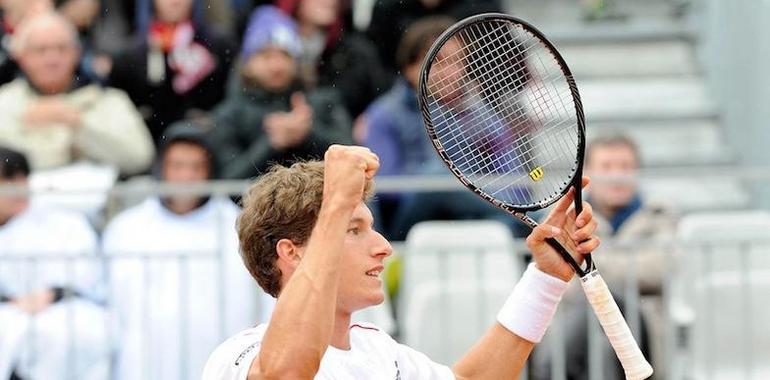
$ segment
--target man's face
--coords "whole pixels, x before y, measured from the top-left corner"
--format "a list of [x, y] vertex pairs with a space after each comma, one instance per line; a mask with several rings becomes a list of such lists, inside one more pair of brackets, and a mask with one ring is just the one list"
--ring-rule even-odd
[[37, 24], [33, 30], [28, 31], [26, 42], [22, 47], [19, 57], [19, 64], [29, 80], [38, 88], [45, 92], [58, 92], [65, 91], [71, 82], [79, 59], [79, 48], [76, 43], [74, 35], [61, 23]]
[[373, 220], [372, 214], [368, 207], [362, 202], [357, 206], [352, 215], [344, 241], [344, 251], [340, 267], [340, 277], [337, 302], [338, 310], [349, 313], [384, 302], [383, 283], [381, 278], [384, 267], [383, 260], [392, 253], [392, 248], [389, 242], [379, 233], [372, 228]]
[[[176, 142], [167, 148], [164, 155], [162, 165], [162, 178], [166, 181], [172, 183], [195, 183], [204, 181], [209, 178], [210, 170], [210, 163], [208, 152], [202, 147], [196, 144], [184, 142]], [[178, 195], [167, 198], [167, 202], [171, 207], [173, 211], [180, 213], [185, 213], [197, 207], [200, 200], [199, 196], [188, 196]]]
[[307, 23], [319, 27], [328, 27], [336, 20], [339, 10], [339, 0], [304, 0], [300, 2], [298, 10], [298, 18], [303, 23]]
[[192, 0], [155, 0], [154, 2], [156, 11], [156, 15], [159, 20], [168, 23], [178, 23], [189, 19], [192, 12]]
[[437, 54], [433, 65], [431, 68], [431, 74], [429, 78], [428, 84], [430, 92], [435, 98], [446, 104], [452, 104], [463, 96], [463, 91], [461, 78], [465, 75], [465, 55], [462, 49], [462, 44], [457, 38], [452, 38], [445, 42]]
[[[589, 190], [592, 200], [602, 207], [617, 208], [625, 206], [630, 203], [636, 192], [636, 184], [627, 180], [633, 180], [637, 172], [638, 164], [633, 150], [626, 145], [606, 145], [604, 146], [595, 146], [591, 150], [589, 159], [586, 163], [586, 174], [590, 176], [609, 177], [610, 182], [598, 181], [591, 184]], [[613, 177], [625, 182], [612, 182]]]
[[294, 79], [296, 74], [296, 60], [284, 50], [276, 47], [268, 46], [255, 53], [249, 58], [244, 67], [244, 75], [264, 89], [270, 92], [280, 92], [288, 88]]
[[[9, 219], [17, 215], [26, 209], [29, 203], [28, 196], [24, 195], [0, 195], [0, 222], [4, 223]], [[0, 179], [0, 185], [8, 185], [25, 186], [28, 184], [26, 176], [19, 175], [9, 179]]]

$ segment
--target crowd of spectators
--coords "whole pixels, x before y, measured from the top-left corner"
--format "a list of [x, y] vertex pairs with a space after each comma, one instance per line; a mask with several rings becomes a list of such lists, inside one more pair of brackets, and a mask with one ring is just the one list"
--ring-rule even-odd
[[[351, 0], [0, 0], [0, 184], [24, 187], [54, 171], [74, 167], [87, 171], [71, 178], [59, 175], [56, 180], [84, 181], [90, 169], [101, 174], [108, 167], [119, 181], [155, 180], [185, 185], [215, 179], [251, 179], [267, 171], [271, 165], [320, 158], [328, 146], [335, 143], [368, 145], [383, 157], [383, 175], [417, 175], [441, 173], [423, 133], [415, 96], [416, 71], [432, 40], [452, 20], [483, 11], [501, 10], [497, 1], [427, 0], [383, 0], [375, 3], [368, 30], [353, 28]], [[207, 355], [224, 337], [267, 317], [272, 306], [241, 265], [233, 227], [239, 207], [226, 196], [152, 196], [116, 213], [104, 207], [100, 218], [36, 201], [35, 196], [3, 194], [0, 202], [0, 380], [139, 378], [185, 379], [198, 377]], [[423, 219], [499, 217], [491, 207], [467, 194], [384, 194], [376, 211], [383, 215], [385, 233], [402, 240], [411, 225]], [[427, 27], [419, 27], [402, 49], [399, 42], [412, 24], [428, 16]]]
[[[384, 0], [373, 2], [370, 25], [364, 29], [353, 27], [353, 2], [346, 0], [129, 0], [0, 0], [2, 42], [0, 46], [0, 146], [18, 150], [30, 160], [33, 176], [44, 176], [49, 171], [85, 162], [114, 170], [116, 179], [126, 180], [151, 174], [154, 157], [167, 138], [166, 129], [177, 121], [195, 122], [205, 134], [218, 158], [215, 179], [251, 179], [265, 172], [272, 164], [288, 164], [298, 160], [320, 158], [327, 147], [335, 143], [368, 145], [393, 165], [381, 175], [417, 175], [438, 172], [425, 143], [415, 150], [413, 138], [421, 136], [422, 122], [415, 107], [415, 71], [430, 44], [416, 39], [436, 37], [423, 34], [414, 36], [401, 50], [408, 50], [409, 58], [399, 58], [399, 43], [415, 21], [443, 16], [440, 26], [473, 13], [502, 10], [499, 1], [423, 0]], [[411, 225], [423, 219], [495, 217], [493, 211], [480, 206], [448, 212], [424, 211], [412, 216], [414, 202], [437, 200], [439, 204], [462, 204], [459, 194], [436, 194], [432, 197], [416, 194], [407, 196], [384, 196], [376, 211], [384, 217], [383, 231], [390, 237], [403, 240]]]

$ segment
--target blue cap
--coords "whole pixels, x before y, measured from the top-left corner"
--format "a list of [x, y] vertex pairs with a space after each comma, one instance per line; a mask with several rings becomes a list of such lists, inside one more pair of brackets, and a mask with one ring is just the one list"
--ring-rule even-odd
[[251, 16], [246, 30], [244, 35], [241, 53], [242, 58], [246, 59], [256, 53], [268, 46], [272, 46], [283, 49], [290, 55], [296, 58], [302, 53], [302, 45], [295, 21], [275, 6], [265, 5], [255, 9]]

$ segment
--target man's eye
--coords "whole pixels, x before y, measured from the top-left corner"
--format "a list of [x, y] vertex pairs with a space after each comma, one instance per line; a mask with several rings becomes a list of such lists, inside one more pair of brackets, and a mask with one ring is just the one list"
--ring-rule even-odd
[[359, 233], [359, 228], [351, 228], [346, 231], [354, 235], [358, 235]]

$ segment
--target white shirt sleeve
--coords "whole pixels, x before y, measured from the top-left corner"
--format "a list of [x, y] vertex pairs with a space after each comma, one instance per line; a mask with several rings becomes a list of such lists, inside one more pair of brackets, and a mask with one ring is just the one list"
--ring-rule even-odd
[[247, 330], [229, 339], [218, 346], [210, 356], [203, 370], [202, 380], [246, 380], [252, 363], [258, 355], [261, 345], [261, 341], [265, 330], [261, 326], [254, 329]]
[[445, 365], [439, 364], [433, 361], [424, 354], [412, 348], [402, 344], [398, 344], [397, 353], [398, 358], [397, 362], [399, 367], [400, 379], [407, 380], [439, 380], [456, 379], [451, 369]]

